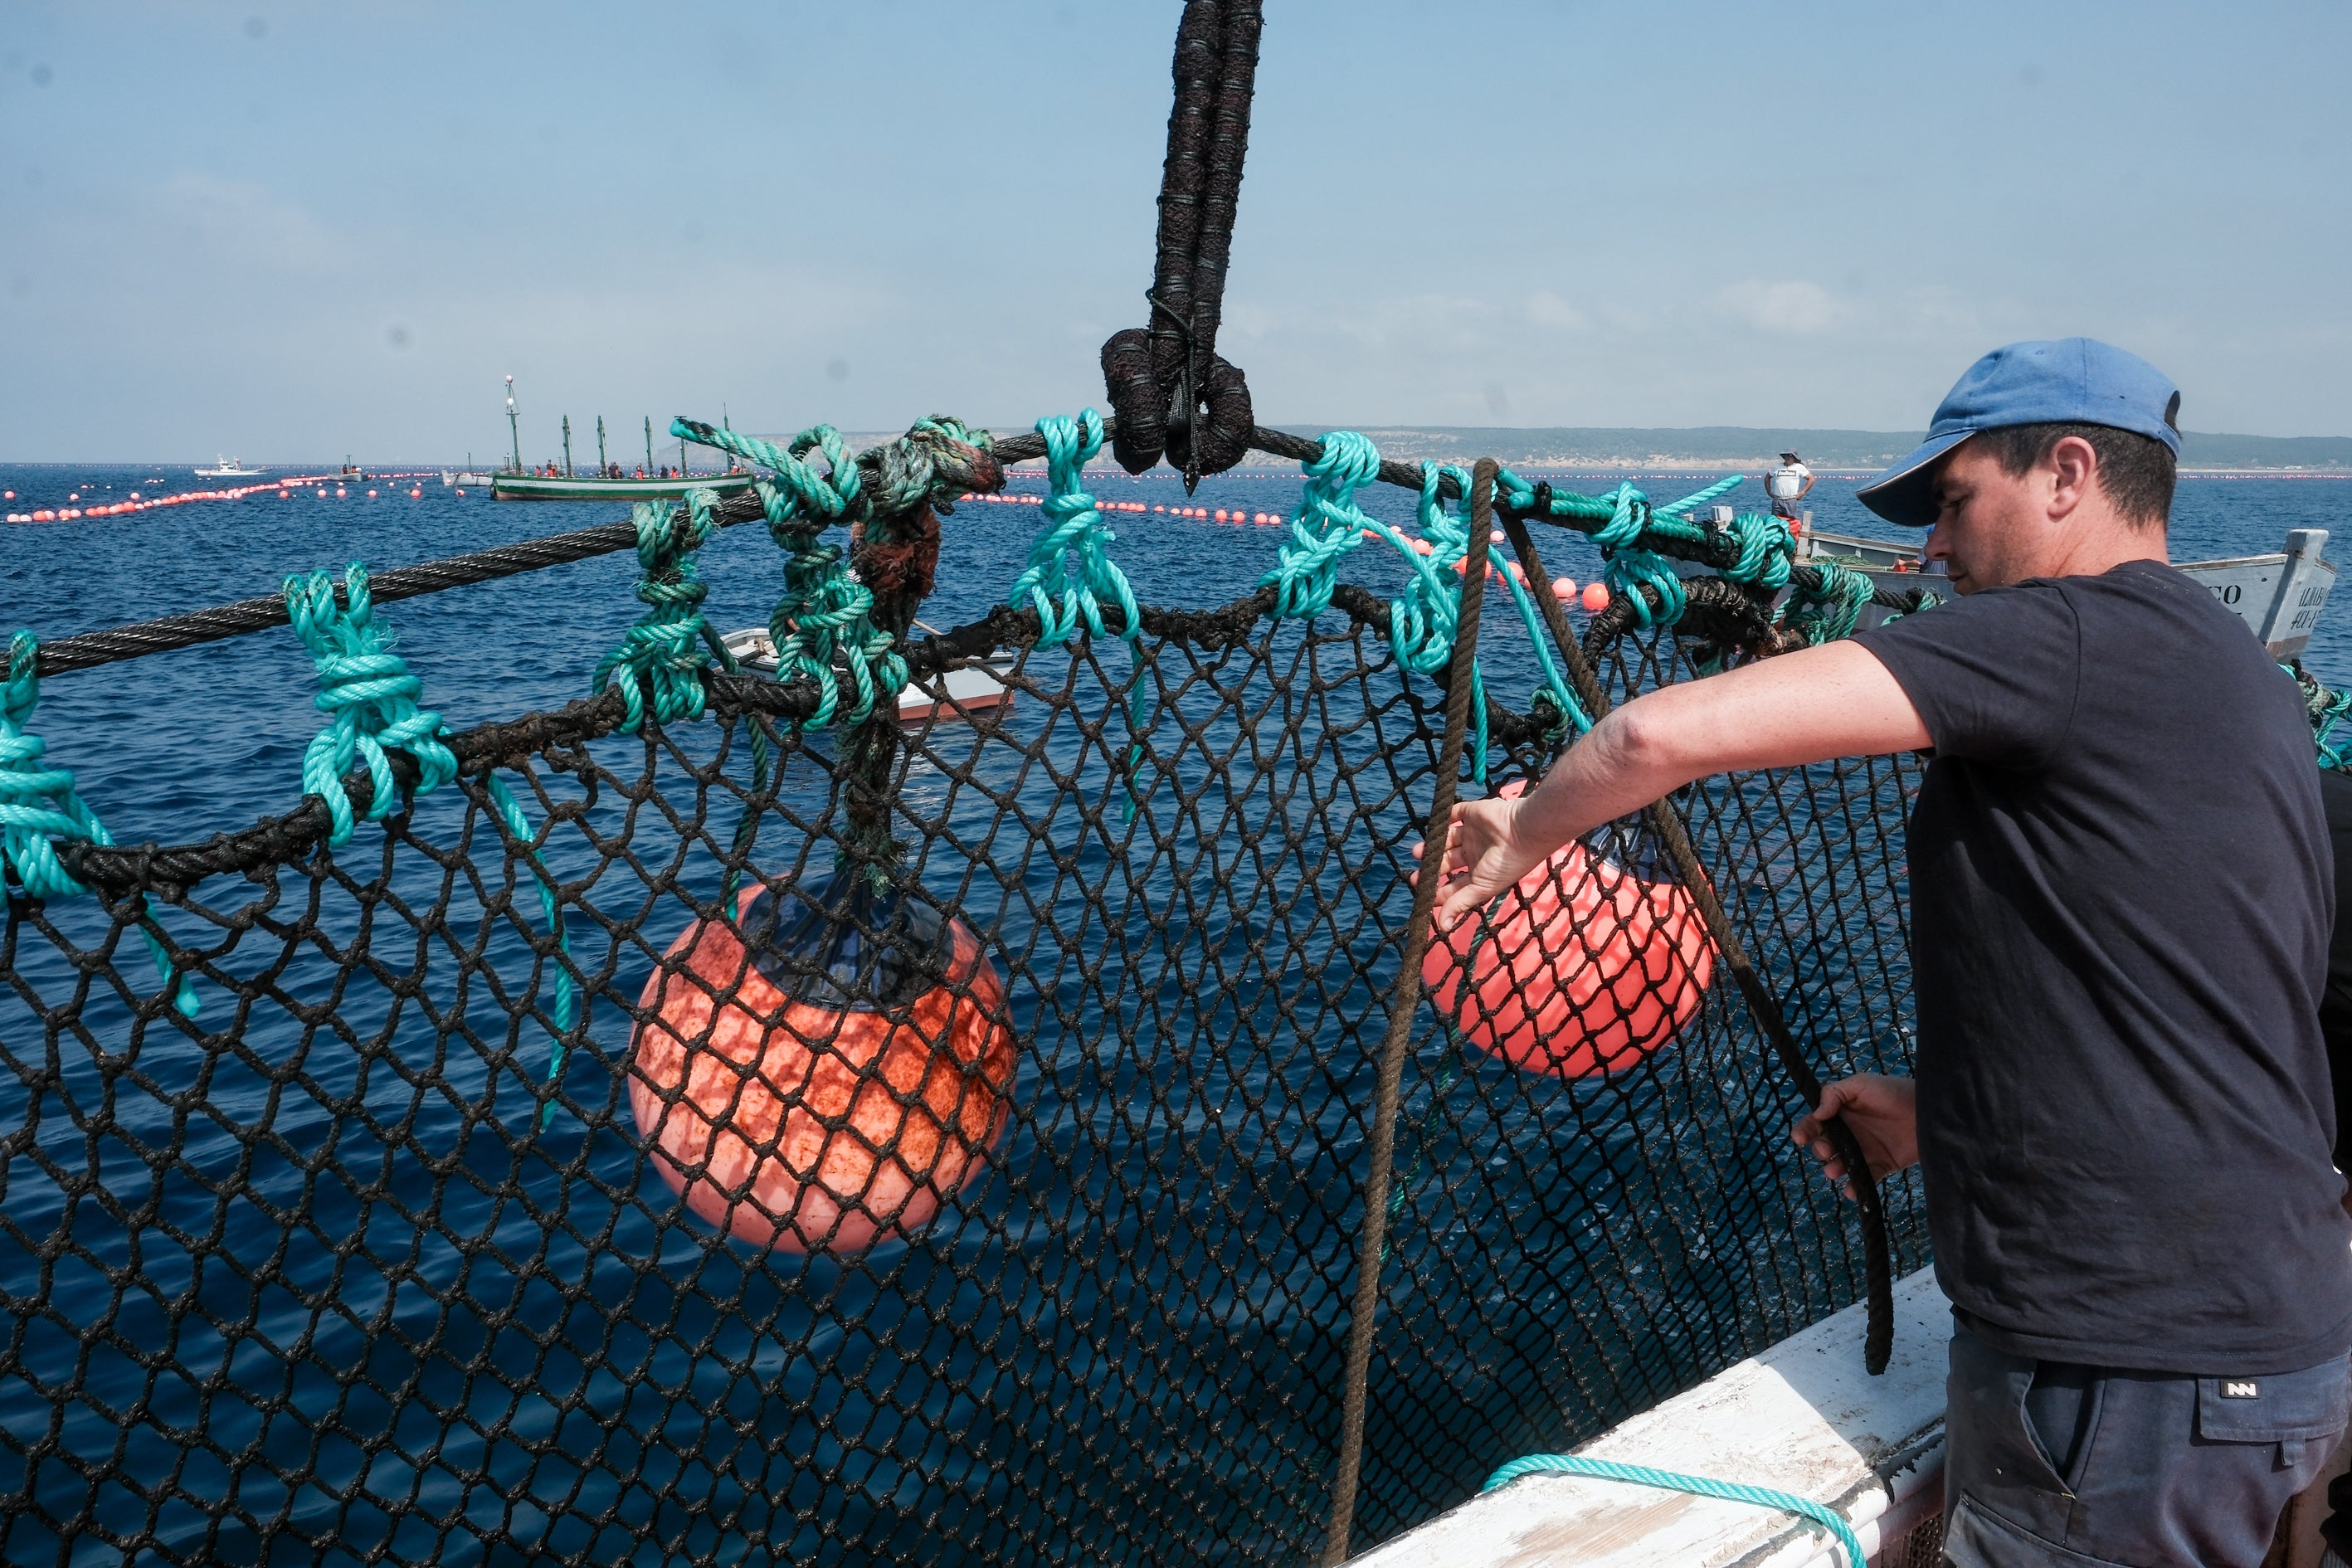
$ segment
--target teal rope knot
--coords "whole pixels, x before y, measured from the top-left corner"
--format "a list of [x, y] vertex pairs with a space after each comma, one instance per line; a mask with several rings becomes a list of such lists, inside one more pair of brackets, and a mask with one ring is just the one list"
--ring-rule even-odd
[[[671, 435], [722, 450], [772, 471], [774, 479], [760, 480], [755, 486], [772, 531], [788, 526], [816, 527], [862, 515], [857, 510], [862, 488], [859, 469], [835, 428], [823, 424], [797, 435], [785, 447], [763, 439], [678, 416], [672, 419]], [[821, 450], [828, 467], [822, 472], [803, 460], [811, 450]]]
[[1572, 1455], [1533, 1455], [1511, 1461], [1492, 1473], [1480, 1490], [1488, 1493], [1530, 1473], [1559, 1473], [1584, 1479], [1610, 1480], [1757, 1506], [1794, 1514], [1823, 1529], [1845, 1554], [1845, 1568], [1863, 1568], [1865, 1561], [1858, 1541], [1845, 1519], [1815, 1501], [1790, 1492]]
[[1773, 515], [1748, 512], [1735, 515], [1729, 531], [1739, 552], [1736, 560], [1722, 570], [1724, 576], [1762, 589], [1776, 591], [1789, 583], [1795, 545], [1785, 522]]
[[1818, 575], [1818, 586], [1809, 587], [1793, 578], [1790, 595], [1784, 607], [1787, 624], [1801, 632], [1809, 645], [1817, 646], [1853, 635], [1863, 609], [1869, 604], [1874, 588], [1866, 575], [1827, 558], [1817, 558], [1811, 563]]
[[[1644, 495], [1629, 483], [1622, 483], [1600, 499], [1612, 504], [1612, 517], [1591, 535], [1604, 556], [1604, 580], [1614, 596], [1627, 599], [1640, 626], [1672, 625], [1679, 621], [1686, 604], [1681, 579], [1669, 560], [1637, 543], [1654, 516]], [[1660, 602], [1654, 612], [1640, 589], [1645, 585], [1654, 590]]]
[[[820, 730], [835, 722], [862, 723], [885, 701], [894, 706], [910, 676], [894, 637], [872, 624], [873, 595], [845, 565], [842, 550], [819, 539], [824, 529], [834, 522], [865, 521], [874, 508], [858, 467], [835, 428], [824, 424], [800, 433], [786, 446], [679, 417], [673, 420], [672, 434], [732, 453], [773, 473], [754, 482], [772, 539], [787, 552], [784, 590], [772, 612], [770, 628], [777, 651], [779, 680], [807, 679], [818, 687], [818, 707], [801, 727]], [[849, 674], [854, 695], [845, 708], [835, 656]], [[823, 471], [804, 459], [814, 450], [824, 456]]]
[[12, 637], [5, 684], [0, 686], [0, 853], [5, 853], [9, 871], [30, 897], [40, 899], [82, 896], [89, 890], [67, 872], [51, 841], [59, 839], [110, 846], [114, 841], [91, 809], [78, 795], [71, 770], [40, 764], [47, 744], [26, 731], [38, 700], [37, 645], [31, 632], [20, 630]]
[[1376, 526], [1354, 501], [1355, 492], [1377, 478], [1380, 461], [1376, 445], [1356, 431], [1334, 431], [1324, 436], [1318, 458], [1304, 466], [1305, 484], [1297, 510], [1293, 513], [1277, 567], [1261, 579], [1261, 585], [1276, 589], [1274, 617], [1310, 618], [1328, 608], [1339, 559], [1360, 543], [1363, 530]]
[[[79, 841], [109, 847], [115, 841], [89, 806], [79, 797], [72, 771], [42, 763], [46, 742], [26, 731], [38, 700], [37, 643], [30, 631], [20, 630], [12, 637], [5, 680], [0, 680], [0, 869], [32, 899], [79, 898], [90, 890], [66, 871], [52, 840]], [[139, 927], [165, 988], [173, 992], [173, 1010], [193, 1020], [201, 1006], [185, 975], [177, 976], [142, 903]]]
[[[337, 605], [332, 577], [324, 571], [284, 581], [292, 626], [313, 657], [322, 689], [314, 701], [331, 720], [306, 748], [303, 767], [304, 793], [322, 797], [333, 821], [328, 846], [340, 848], [355, 829], [353, 808], [341, 779], [356, 759], [365, 763], [373, 789], [366, 821], [383, 820], [398, 802], [388, 752], [404, 751], [419, 766], [418, 795], [428, 793], [454, 780], [458, 766], [437, 714], [416, 707], [422, 686], [394, 652], [390, 626], [375, 619], [364, 566], [353, 562], [344, 574], [348, 610]], [[577, 1014], [577, 998], [571, 974], [570, 948], [554, 879], [541, 858], [530, 821], [503, 782], [492, 772], [483, 778], [488, 799], [530, 866], [544, 919], [559, 947], [549, 1083], [556, 1082]], [[551, 1096], [543, 1104], [538, 1124], [544, 1129], [556, 1109]]]
[[640, 501], [632, 509], [642, 574], [635, 593], [651, 610], [630, 627], [621, 645], [600, 659], [592, 678], [592, 689], [601, 692], [617, 684], [627, 709], [621, 731], [638, 733], [645, 716], [644, 689], [654, 693], [654, 717], [661, 724], [699, 717], [707, 701], [702, 672], [709, 656], [709, 631], [699, 607], [709, 593], [691, 557], [716, 530], [713, 490], [698, 487], [687, 491], [688, 529], [682, 541], [672, 527], [673, 510], [667, 501]]
[[[1037, 647], [1053, 647], [1074, 637], [1082, 623], [1094, 637], [1108, 635], [1100, 612], [1103, 597], [1117, 602], [1124, 618], [1119, 637], [1134, 645], [1141, 631], [1141, 615], [1126, 575], [1103, 550], [1117, 535], [1103, 521], [1093, 497], [1082, 488], [1083, 466], [1098, 453], [1105, 438], [1100, 414], [1087, 407], [1075, 420], [1060, 415], [1039, 420], [1034, 427], [1046, 444], [1050, 492], [1041, 507], [1048, 524], [1030, 545], [1028, 563], [1007, 595], [1009, 604], [1034, 608], [1042, 623]], [[1067, 567], [1073, 554], [1078, 563], [1075, 578]]]
[[352, 805], [341, 781], [356, 759], [365, 765], [373, 790], [365, 820], [381, 821], [399, 802], [388, 752], [405, 751], [420, 768], [418, 793], [427, 793], [456, 777], [457, 759], [442, 741], [439, 716], [416, 707], [421, 684], [392, 648], [390, 630], [375, 622], [364, 565], [353, 562], [345, 575], [348, 612], [337, 605], [333, 578], [324, 571], [286, 579], [284, 590], [293, 627], [313, 658], [321, 688], [314, 704], [331, 716], [331, 723], [311, 740], [303, 755], [303, 788], [325, 801], [333, 821], [328, 845], [339, 848], [352, 837], [355, 825]]

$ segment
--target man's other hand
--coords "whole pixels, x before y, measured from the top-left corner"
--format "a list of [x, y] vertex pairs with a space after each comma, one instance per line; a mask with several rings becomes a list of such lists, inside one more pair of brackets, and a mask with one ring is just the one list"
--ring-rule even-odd
[[1825, 1123], [1840, 1118], [1853, 1132], [1874, 1181], [1918, 1163], [1916, 1087], [1912, 1079], [1875, 1074], [1861, 1074], [1825, 1085], [1818, 1109], [1796, 1121], [1791, 1137], [1822, 1163], [1825, 1175], [1841, 1185], [1846, 1198], [1854, 1197], [1853, 1184], [1828, 1139]]

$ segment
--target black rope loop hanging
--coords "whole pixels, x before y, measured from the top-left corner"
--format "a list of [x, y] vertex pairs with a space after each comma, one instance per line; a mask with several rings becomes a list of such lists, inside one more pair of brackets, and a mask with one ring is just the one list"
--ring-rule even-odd
[[1140, 474], [1164, 457], [1183, 470], [1189, 494], [1202, 478], [1237, 464], [1251, 446], [1254, 415], [1244, 374], [1214, 352], [1247, 139], [1263, 14], [1258, 0], [1189, 0], [1180, 24], [1173, 61], [1174, 92], [1162, 182], [1150, 325], [1113, 333], [1100, 351], [1107, 393], [1116, 415], [1113, 453], [1129, 473]]

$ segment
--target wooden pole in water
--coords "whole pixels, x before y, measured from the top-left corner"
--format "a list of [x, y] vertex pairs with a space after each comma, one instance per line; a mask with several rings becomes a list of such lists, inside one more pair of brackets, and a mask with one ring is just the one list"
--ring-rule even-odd
[[1361, 1468], [1369, 1376], [1380, 1295], [1402, 1068], [1421, 999], [1422, 973], [1469, 721], [1481, 602], [1486, 577], [1497, 462], [1482, 458], [1473, 470], [1469, 542], [1457, 626], [1448, 674], [1446, 713], [1422, 862], [1391, 998], [1388, 1030], [1379, 1066], [1362, 1219], [1356, 1246], [1357, 1279], [1346, 1354], [1340, 1453], [1323, 1562], [1328, 1567], [1347, 1562]]
[[[1643, 813], [1700, 912], [1710, 937], [1763, 1033], [1811, 1110], [1818, 1107], [1822, 1085], [1794, 1038], [1776, 995], [1747, 953], [1671, 800], [1664, 797], [1647, 805]], [[1890, 1360], [1892, 1338], [1892, 1263], [1880, 1193], [1850, 1129], [1839, 1119], [1826, 1123], [1829, 1141], [1852, 1178], [1863, 1232], [1868, 1310], [1864, 1367], [1873, 1376], [1883, 1373]], [[1507, 514], [1502, 525], [1527, 574], [1529, 590], [1561, 655], [1577, 698], [1596, 725], [1614, 706], [1560, 609], [1525, 521]]]

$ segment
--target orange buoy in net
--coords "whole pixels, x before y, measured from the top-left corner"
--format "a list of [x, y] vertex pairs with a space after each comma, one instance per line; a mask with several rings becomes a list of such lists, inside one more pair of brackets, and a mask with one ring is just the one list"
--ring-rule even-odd
[[1522, 1069], [1573, 1079], [1624, 1068], [1673, 1039], [1696, 1012], [1712, 980], [1715, 951], [1693, 898], [1678, 882], [1645, 879], [1577, 842], [1562, 847], [1499, 900], [1483, 921], [1464, 921], [1429, 948], [1422, 976], [1437, 1006], [1465, 1041]]
[[813, 897], [790, 889], [775, 900], [747, 892], [734, 921], [702, 920], [678, 937], [643, 992], [628, 1081], [633, 1112], [656, 1167], [696, 1215], [751, 1245], [798, 1253], [852, 1252], [920, 1231], [948, 1200], [975, 1179], [1009, 1121], [1017, 1051], [1005, 1008], [1006, 983], [968, 925], [904, 900], [870, 894], [855, 873], [840, 873]]

